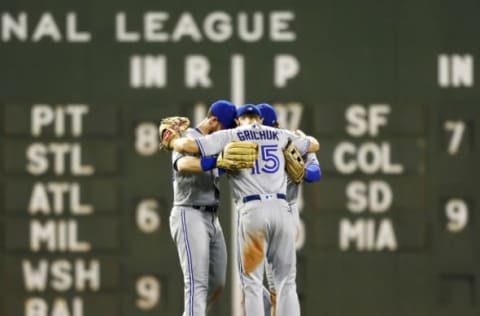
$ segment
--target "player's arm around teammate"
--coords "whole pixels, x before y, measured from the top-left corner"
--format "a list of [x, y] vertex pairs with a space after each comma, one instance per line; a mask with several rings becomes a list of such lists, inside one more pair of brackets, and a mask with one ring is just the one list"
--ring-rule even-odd
[[[210, 152], [205, 155], [205, 153], [199, 145], [196, 139], [189, 137], [182, 138], [176, 138], [171, 141], [173, 150], [182, 153], [198, 154], [199, 152], [202, 156], [206, 156], [210, 154]], [[218, 148], [212, 151], [217, 154], [230, 142], [238, 139], [231, 130], [223, 130], [213, 133], [220, 135], [215, 136], [215, 140], [218, 141]], [[288, 132], [290, 137], [294, 143], [299, 139], [308, 138], [309, 143], [304, 153], [311, 152], [316, 152], [319, 150], [320, 146], [319, 142], [312, 136], [305, 136], [297, 135], [291, 132]], [[214, 135], [205, 136], [208, 138]]]

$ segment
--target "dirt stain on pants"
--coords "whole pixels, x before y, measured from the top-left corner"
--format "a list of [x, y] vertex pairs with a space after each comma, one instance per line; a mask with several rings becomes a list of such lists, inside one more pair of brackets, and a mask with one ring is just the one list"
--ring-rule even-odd
[[259, 233], [254, 236], [249, 235], [245, 246], [243, 250], [243, 266], [245, 273], [249, 274], [254, 271], [263, 260], [265, 256], [264, 243], [265, 239], [263, 233]]

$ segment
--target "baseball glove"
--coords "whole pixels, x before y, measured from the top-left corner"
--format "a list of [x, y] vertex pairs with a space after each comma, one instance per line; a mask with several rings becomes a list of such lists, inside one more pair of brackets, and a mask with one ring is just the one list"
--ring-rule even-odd
[[291, 180], [297, 183], [301, 183], [303, 180], [305, 174], [304, 163], [303, 159], [297, 148], [295, 146], [290, 140], [285, 149], [284, 148], [285, 163], [286, 167], [286, 171]]
[[190, 126], [190, 120], [185, 117], [174, 116], [172, 117], [168, 117], [161, 120], [159, 128], [159, 134], [161, 139], [161, 143], [160, 148], [170, 150], [173, 148], [171, 143], [174, 138], [180, 137], [183, 132]]
[[250, 142], [236, 141], [230, 142], [218, 156], [217, 161], [217, 168], [222, 168], [228, 170], [234, 170], [247, 168], [251, 168], [253, 167], [258, 154], [258, 144]]

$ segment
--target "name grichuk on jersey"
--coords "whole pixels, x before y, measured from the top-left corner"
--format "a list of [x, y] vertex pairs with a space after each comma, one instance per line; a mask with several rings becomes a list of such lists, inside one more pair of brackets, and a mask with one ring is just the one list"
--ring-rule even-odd
[[[174, 166], [177, 160], [184, 156], [193, 156], [189, 154], [183, 154], [173, 151], [172, 154], [173, 179], [174, 201], [174, 206], [189, 205], [218, 205], [219, 201], [219, 188], [218, 190], [219, 181], [218, 170], [216, 169], [199, 173], [179, 172], [175, 170]], [[190, 128], [185, 132], [184, 137], [197, 138], [204, 135], [196, 129]]]
[[259, 153], [254, 168], [248, 169], [243, 169], [229, 173], [233, 191], [234, 199], [237, 200], [245, 196], [256, 194], [269, 194], [282, 193], [286, 195], [287, 177], [285, 170], [285, 161], [283, 151], [290, 139], [303, 155], [307, 152], [311, 142], [306, 138], [295, 134], [287, 130], [274, 128], [257, 124], [250, 125], [243, 125], [233, 129], [219, 131], [209, 135], [200, 137], [195, 139], [202, 156], [209, 156], [217, 154], [231, 141], [247, 141], [259, 144]]

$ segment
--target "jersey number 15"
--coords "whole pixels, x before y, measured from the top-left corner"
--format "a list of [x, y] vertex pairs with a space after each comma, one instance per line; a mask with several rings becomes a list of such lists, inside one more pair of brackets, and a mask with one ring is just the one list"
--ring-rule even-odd
[[252, 174], [269, 173], [276, 173], [279, 169], [280, 162], [279, 158], [276, 154], [278, 149], [278, 145], [276, 144], [274, 145], [260, 145], [260, 149], [262, 164], [261, 168], [260, 165], [259, 159], [255, 160], [255, 165], [252, 169]]

